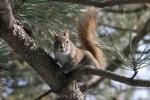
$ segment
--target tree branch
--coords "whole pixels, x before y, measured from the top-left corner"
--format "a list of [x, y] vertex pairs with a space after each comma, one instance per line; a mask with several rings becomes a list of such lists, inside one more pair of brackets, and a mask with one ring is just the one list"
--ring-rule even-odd
[[35, 99], [36, 100], [40, 100], [44, 97], [48, 95], [52, 92], [53, 92], [51, 89], [45, 92]]
[[150, 80], [146, 80], [134, 79], [119, 75], [106, 70], [96, 69], [92, 69], [91, 70], [92, 66], [88, 66], [87, 69], [85, 65], [84, 68], [86, 69], [74, 71], [75, 72], [71, 73], [71, 76], [75, 78], [78, 78], [84, 75], [97, 75], [102, 77], [111, 79], [118, 82], [124, 83], [131, 86], [147, 87], [150, 87]]
[[149, 8], [145, 5], [131, 10], [121, 10], [123, 9], [118, 10], [114, 9], [110, 9], [106, 8], [107, 9], [102, 9], [102, 11], [114, 13], [124, 14], [125, 13], [129, 14], [130, 13], [136, 13], [147, 9]]
[[45, 53], [44, 50], [39, 47], [34, 40], [29, 37], [22, 28], [18, 25], [17, 24], [14, 18], [12, 13], [10, 4], [8, 0], [0, 0], [0, 22], [4, 23], [0, 25], [0, 35], [14, 50], [17, 53], [32, 66], [35, 71], [37, 71], [37, 72], [52, 88], [56, 90], [60, 88], [63, 85], [59, 84], [63, 82], [63, 81], [55, 76], [54, 74], [56, 71], [56, 67], [58, 67], [55, 63], [52, 58]]
[[101, 8], [106, 7], [119, 5], [134, 4], [139, 4], [150, 3], [150, 0], [109, 0], [102, 2], [101, 2], [97, 0], [98, 1], [94, 0], [95, 1], [91, 0], [48, 0], [51, 1], [62, 2], [66, 3], [79, 4], [91, 6], [100, 7]]

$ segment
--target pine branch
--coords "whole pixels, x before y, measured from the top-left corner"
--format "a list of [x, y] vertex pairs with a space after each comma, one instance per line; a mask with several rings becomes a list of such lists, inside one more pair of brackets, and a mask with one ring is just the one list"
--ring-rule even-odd
[[125, 13], [129, 14], [130, 13], [135, 13], [148, 9], [148, 8], [145, 4], [144, 6], [138, 7], [134, 9], [130, 10], [126, 10], [120, 9], [118, 10], [114, 9], [110, 9], [108, 8], [101, 10], [106, 12], [109, 13], [107, 12], [115, 13], [124, 14]]
[[102, 26], [100, 25], [108, 27], [115, 29], [115, 30], [126, 31], [135, 32], [136, 34], [137, 30], [133, 29], [124, 28], [116, 26], [114, 26], [106, 24], [99, 22], [97, 24], [98, 26]]
[[91, 6], [100, 7], [101, 8], [114, 6], [119, 5], [134, 4], [141, 4], [150, 3], [150, 0], [107, 0], [103, 2], [98, 1], [100, 0], [95, 1], [97, 0], [92, 1], [94, 0], [48, 0], [51, 1], [62, 2], [66, 3], [79, 4]]
[[[132, 46], [133, 44], [136, 48], [138, 43], [142, 38], [143, 40], [143, 37], [149, 33], [148, 27], [149, 29], [150, 25], [150, 16], [145, 22], [145, 23], [141, 25], [137, 28], [138, 30], [137, 31], [137, 35], [133, 38], [131, 44], [132, 42]], [[114, 64], [115, 62], [118, 66], [122, 64], [122, 62], [118, 59], [116, 59], [112, 61], [114, 63], [110, 63], [107, 67], [106, 69], [110, 71], [113, 71], [117, 69], [117, 66]], [[124, 48], [123, 52], [126, 57], [128, 57], [128, 55], [129, 55], [131, 51], [128, 49], [130, 48], [130, 44], [128, 45]]]
[[[138, 26], [137, 30], [138, 29], [136, 32], [137, 34], [133, 39], [131, 43], [133, 44], [131, 45], [137, 45], [140, 40], [144, 38], [143, 37], [149, 33], [150, 22], [150, 18], [148, 18], [145, 22], [145, 23], [139, 26]], [[118, 59], [116, 59], [111, 62], [113, 63], [111, 63], [107, 66], [106, 70], [111, 71], [115, 71], [118, 67], [119, 66], [123, 63]], [[88, 89], [93, 87], [94, 84], [94, 87], [96, 83], [97, 85], [99, 81], [99, 83], [103, 81], [102, 80], [106, 78], [102, 78], [102, 79], [101, 79], [98, 81], [94, 83], [87, 86], [83, 86], [81, 87], [82, 91], [86, 91]], [[123, 51], [124, 55], [128, 57], [131, 51], [129, 50], [130, 44], [126, 46]], [[118, 66], [116, 66], [117, 63]]]

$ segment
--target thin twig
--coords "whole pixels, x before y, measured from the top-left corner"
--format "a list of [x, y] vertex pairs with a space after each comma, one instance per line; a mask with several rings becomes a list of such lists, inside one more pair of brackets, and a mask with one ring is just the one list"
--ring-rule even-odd
[[51, 89], [45, 92], [41, 95], [34, 100], [39, 100], [48, 95], [53, 91]]
[[102, 25], [108, 27], [118, 30], [124, 31], [128, 31], [135, 32], [136, 34], [137, 30], [133, 29], [124, 28], [116, 26], [114, 26], [106, 24], [99, 22], [97, 24], [98, 26]]

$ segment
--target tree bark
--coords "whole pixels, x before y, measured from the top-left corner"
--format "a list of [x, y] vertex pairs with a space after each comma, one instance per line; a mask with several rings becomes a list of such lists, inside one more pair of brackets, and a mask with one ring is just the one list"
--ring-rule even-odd
[[74, 79], [74, 82], [71, 78], [71, 81], [69, 78], [69, 80], [62, 90], [59, 96], [58, 100], [84, 100], [84, 95], [83, 94], [80, 90], [76, 81]]

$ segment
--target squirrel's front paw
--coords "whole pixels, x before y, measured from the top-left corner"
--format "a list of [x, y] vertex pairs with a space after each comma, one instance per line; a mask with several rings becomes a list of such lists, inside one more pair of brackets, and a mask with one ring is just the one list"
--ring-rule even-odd
[[95, 66], [90, 65], [86, 65], [85, 68], [94, 69], [95, 69]]

